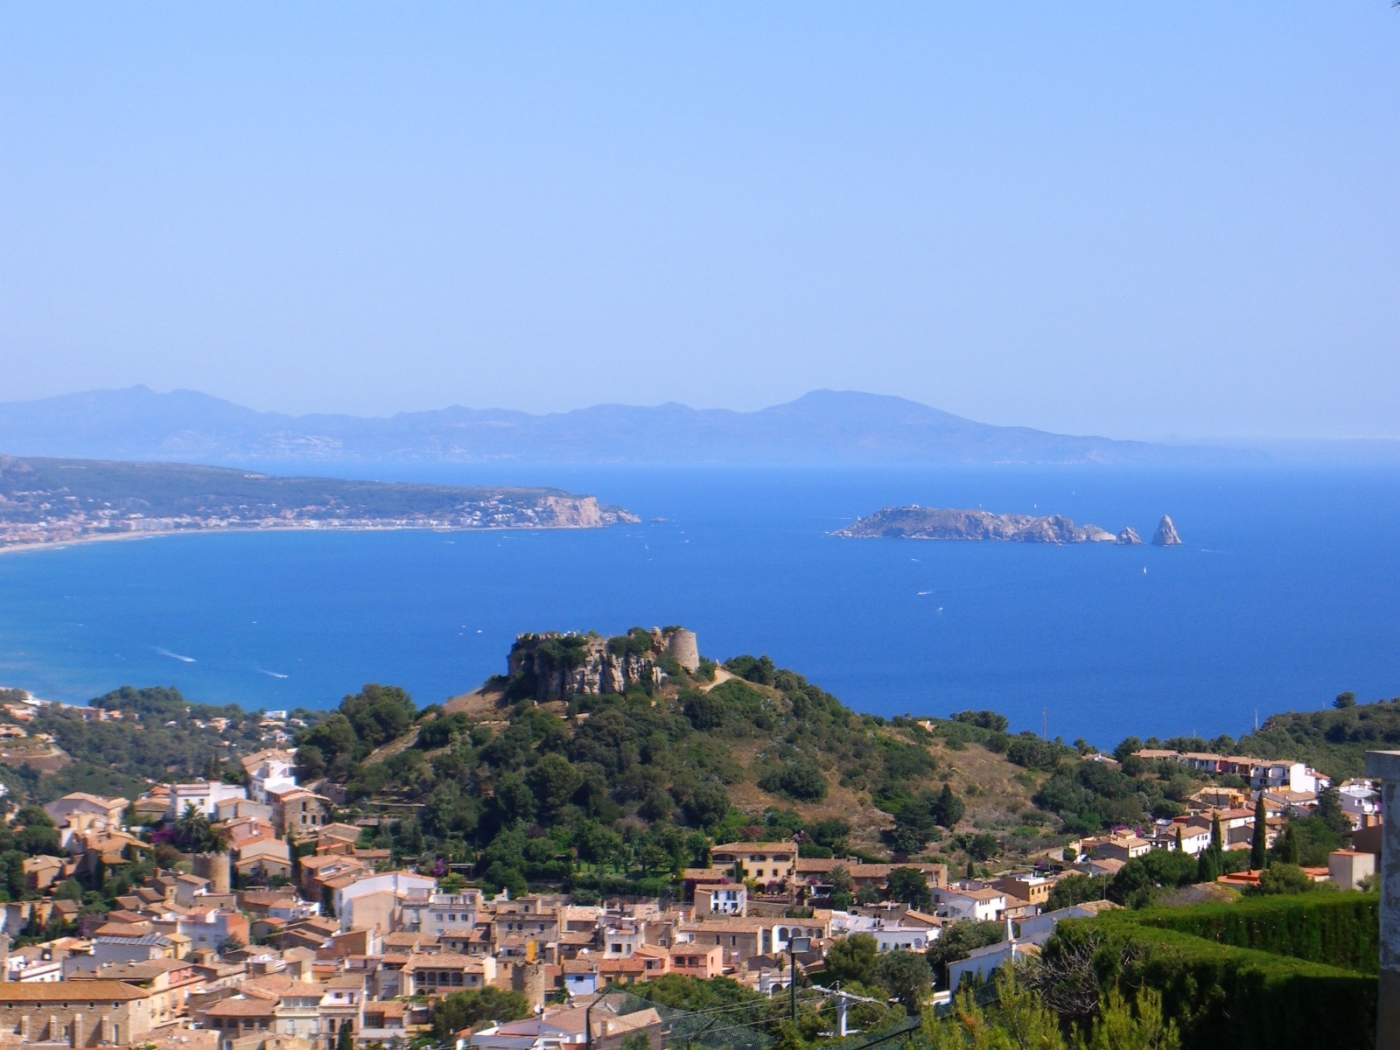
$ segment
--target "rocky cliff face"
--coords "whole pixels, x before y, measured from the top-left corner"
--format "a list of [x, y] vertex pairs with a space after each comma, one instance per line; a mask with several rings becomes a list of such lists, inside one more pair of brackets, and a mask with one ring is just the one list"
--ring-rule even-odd
[[610, 638], [595, 634], [519, 634], [508, 658], [509, 689], [540, 702], [563, 699], [576, 694], [622, 693], [634, 685], [658, 685], [666, 675], [662, 663], [671, 658], [686, 671], [695, 671], [700, 663], [695, 633], [681, 628], [652, 628], [650, 632], [635, 627], [629, 634]]
[[1120, 545], [1142, 545], [1142, 541], [1138, 533], [1131, 527], [1125, 527], [1117, 536], [1116, 543]]
[[1040, 517], [1010, 514], [996, 514], [982, 510], [959, 510], [912, 506], [884, 508], [835, 533], [840, 537], [954, 540], [984, 540], [1062, 544], [1092, 542], [1114, 542], [1114, 535], [1092, 524], [1078, 526], [1070, 519], [1061, 515]]
[[1179, 535], [1170, 516], [1164, 515], [1161, 520], [1152, 541], [1153, 545], [1162, 546], [1181, 545], [1183, 541]]
[[640, 519], [619, 507], [600, 506], [596, 497], [546, 496], [540, 502], [541, 517], [544, 523], [553, 527], [588, 528], [604, 527], [621, 523], [637, 523]]

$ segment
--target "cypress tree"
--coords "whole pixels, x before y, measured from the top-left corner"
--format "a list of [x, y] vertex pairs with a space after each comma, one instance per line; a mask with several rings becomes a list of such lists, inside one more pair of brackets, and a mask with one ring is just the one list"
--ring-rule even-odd
[[1266, 867], [1268, 860], [1266, 847], [1267, 837], [1267, 815], [1262, 789], [1255, 806], [1253, 835], [1251, 843], [1250, 866], [1251, 870], [1260, 871]]
[[1197, 879], [1198, 883], [1215, 881], [1223, 872], [1223, 836], [1218, 811], [1213, 814], [1210, 843], [1207, 849], [1203, 850], [1199, 857]]
[[1216, 881], [1221, 873], [1216, 852], [1212, 849], [1208, 848], [1201, 851], [1198, 859], [1197, 882], [1203, 883]]
[[1176, 829], [1175, 840], [1175, 850], [1178, 852], [1184, 852], [1183, 835], [1182, 829], [1179, 824]]

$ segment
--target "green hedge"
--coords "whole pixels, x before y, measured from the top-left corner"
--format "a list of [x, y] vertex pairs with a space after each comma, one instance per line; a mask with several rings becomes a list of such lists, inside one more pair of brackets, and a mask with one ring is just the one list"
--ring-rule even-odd
[[1370, 1050], [1374, 1045], [1377, 996], [1377, 978], [1335, 967], [1217, 942], [1174, 930], [1108, 917], [1061, 923], [1045, 952], [1050, 956], [1091, 936], [1095, 938], [1094, 966], [1103, 989], [1116, 985], [1129, 993], [1145, 985], [1161, 991], [1167, 1016], [1175, 1020], [1182, 1034], [1183, 1050], [1319, 1050]]
[[1378, 894], [1339, 893], [1248, 899], [1236, 903], [1142, 910], [1124, 917], [1136, 923], [1188, 934], [1226, 945], [1263, 951], [1367, 974], [1379, 973], [1379, 917], [1380, 899]]

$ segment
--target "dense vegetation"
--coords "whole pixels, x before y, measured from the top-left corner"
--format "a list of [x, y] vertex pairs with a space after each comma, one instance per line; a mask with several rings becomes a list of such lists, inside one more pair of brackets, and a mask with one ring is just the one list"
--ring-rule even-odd
[[[149, 787], [149, 782], [200, 777], [242, 779], [242, 771], [232, 759], [263, 747], [262, 711], [249, 712], [236, 705], [215, 706], [191, 703], [175, 688], [156, 687], [137, 689], [127, 686], [92, 700], [89, 706], [124, 712], [121, 720], [101, 721], [84, 717], [80, 709], [55, 705], [40, 706], [29, 731], [49, 734], [74, 761], [56, 773], [41, 777], [31, 769], [16, 769], [15, 775], [30, 796], [45, 801], [74, 790], [133, 799]], [[309, 723], [324, 717], [324, 713], [299, 710], [290, 715]], [[211, 723], [215, 719], [229, 720], [222, 730]]]
[[1269, 716], [1257, 732], [1241, 738], [1237, 746], [1249, 753], [1303, 761], [1337, 779], [1364, 776], [1365, 751], [1400, 748], [1400, 698], [1360, 705], [1350, 692], [1338, 695], [1332, 709], [1313, 712], [1290, 712]]
[[[1171, 762], [1143, 762], [1131, 753], [1146, 745], [1237, 752], [1253, 740], [1267, 753], [1285, 749], [1280, 732], [1329, 749], [1333, 764], [1356, 761], [1400, 716], [1393, 702], [1357, 706], [1345, 693], [1330, 712], [1274, 717], [1255, 739], [1124, 740], [1108, 762], [1089, 745], [1011, 733], [1005, 716], [986, 710], [961, 711], [946, 719], [882, 718], [854, 713], [825, 691], [762, 655], [731, 658], [718, 685], [712, 662], [691, 676], [654, 647], [652, 633], [636, 628], [607, 641], [610, 654], [649, 657], [667, 672], [661, 686], [636, 686], [624, 694], [571, 696], [564, 702], [538, 703], [527, 681], [497, 679], [494, 708], [419, 708], [401, 688], [369, 684], [329, 712], [296, 711], [301, 778], [324, 779], [349, 810], [391, 814], [372, 837], [402, 860], [467, 864], [490, 887], [563, 886], [583, 898], [610, 893], [675, 894], [681, 869], [706, 864], [713, 843], [738, 838], [796, 839], [804, 856], [946, 860], [960, 871], [1117, 826], [1133, 827], [1182, 814], [1188, 798], [1208, 783], [1240, 783], [1195, 773]], [[236, 757], [268, 743], [261, 712], [191, 703], [173, 689], [124, 687], [91, 702], [127, 716], [119, 721], [86, 720], [75, 708], [40, 707], [32, 730], [52, 735], [74, 762], [53, 775], [8, 767], [0, 775], [19, 798], [43, 801], [74, 789], [132, 798], [151, 782], [198, 776], [240, 778]], [[1070, 879], [1057, 890], [1056, 904], [1103, 897], [1136, 907], [1211, 875], [1170, 856], [1130, 864], [1111, 880]], [[1288, 865], [1320, 865], [1340, 841], [1341, 817], [1329, 795], [1320, 817], [1292, 821], [1272, 851], [1271, 888], [1288, 889]], [[539, 643], [541, 659], [572, 667], [585, 650], [583, 637], [566, 635]], [[968, 809], [994, 785], [986, 777], [1001, 777], [1020, 792], [1015, 811]], [[957, 771], [958, 754], [979, 750], [982, 780]], [[1215, 874], [1242, 866], [1243, 857], [1220, 853]], [[889, 815], [877, 821], [850, 819], [861, 805]], [[853, 888], [836, 886], [835, 904], [856, 898]]]
[[1287, 1050], [1319, 1046], [1319, 1022], [1326, 1024], [1325, 1045], [1356, 1050], [1374, 1045], [1377, 987], [1375, 977], [1378, 898], [1369, 894], [1337, 893], [1244, 901], [1227, 906], [1109, 913], [1092, 920], [1062, 923], [1042, 953], [1037, 975], [1045, 1002], [1093, 1010], [1104, 996], [1149, 987], [1159, 997], [1164, 1019], [1176, 1027], [1185, 1050], [1230, 1046], [1248, 1050]]
[[[937, 782], [937, 762], [913, 731], [854, 713], [797, 673], [778, 668], [768, 658], [743, 656], [728, 662], [731, 678], [711, 687], [704, 672], [691, 678], [672, 662], [662, 688], [635, 687], [625, 694], [572, 696], [566, 703], [538, 704], [511, 681], [502, 681], [499, 713], [486, 720], [435, 707], [419, 712], [403, 690], [372, 685], [344, 700], [337, 711], [300, 734], [298, 757], [302, 776], [341, 782], [350, 804], [371, 807], [386, 801], [418, 803], [417, 814], [381, 831], [379, 840], [405, 856], [434, 855], [455, 862], [470, 862], [489, 886], [523, 889], [530, 883], [566, 884], [582, 897], [605, 892], [674, 893], [681, 868], [707, 863], [711, 843], [738, 838], [798, 837], [806, 855], [827, 855], [850, 848], [851, 825], [840, 819], [801, 816], [797, 807], [818, 803], [837, 787], [868, 793], [897, 820], [889, 842], [899, 854], [917, 854], [960, 819], [964, 805], [950, 788]], [[730, 791], [740, 784], [759, 789], [773, 800], [762, 813], [742, 812], [732, 804]], [[649, 632], [632, 631], [608, 642], [615, 653], [643, 649], [652, 643]], [[579, 649], [565, 635], [546, 656], [567, 663]]]

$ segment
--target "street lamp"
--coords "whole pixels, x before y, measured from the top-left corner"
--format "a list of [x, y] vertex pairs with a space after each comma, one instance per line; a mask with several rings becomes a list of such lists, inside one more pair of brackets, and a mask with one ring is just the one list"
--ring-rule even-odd
[[795, 1025], [797, 1020], [796, 986], [795, 979], [795, 954], [800, 951], [804, 953], [810, 950], [811, 942], [810, 937], [789, 937], [788, 942], [789, 967], [790, 1005], [791, 1020]]

